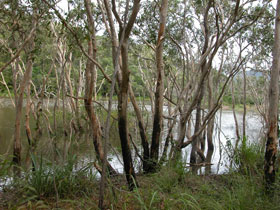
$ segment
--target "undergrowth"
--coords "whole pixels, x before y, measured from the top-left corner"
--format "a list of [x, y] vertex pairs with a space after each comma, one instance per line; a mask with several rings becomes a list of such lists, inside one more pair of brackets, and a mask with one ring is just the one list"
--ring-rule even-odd
[[[235, 158], [237, 170], [221, 175], [198, 175], [194, 174], [187, 168], [184, 160], [173, 162], [164, 166], [156, 173], [152, 174], [138, 175], [137, 178], [139, 185], [133, 192], [128, 191], [124, 176], [118, 176], [108, 180], [105, 196], [106, 209], [190, 209], [198, 210], [203, 209], [213, 209], [217, 210], [230, 209], [234, 210], [245, 209], [279, 209], [280, 195], [280, 184], [279, 173], [277, 177], [274, 194], [266, 195], [264, 189], [261, 161], [263, 153], [261, 149], [254, 145], [243, 145], [237, 153]], [[2, 190], [0, 198], [1, 204], [1, 209], [98, 209], [99, 178], [93, 172], [91, 163], [86, 166], [80, 167], [76, 157], [72, 156], [63, 164], [58, 164], [46, 161], [39, 157], [35, 158], [35, 170], [24, 173], [20, 179], [14, 178], [12, 182], [6, 185]], [[6, 170], [7, 167], [1, 167]]]

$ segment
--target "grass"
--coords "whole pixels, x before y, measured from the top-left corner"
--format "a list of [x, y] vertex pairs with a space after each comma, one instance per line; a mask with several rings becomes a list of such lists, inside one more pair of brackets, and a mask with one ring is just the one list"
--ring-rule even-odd
[[[236, 210], [251, 209], [279, 209], [280, 195], [280, 183], [279, 174], [277, 174], [277, 178], [274, 195], [266, 195], [264, 191], [262, 167], [260, 163], [264, 153], [255, 145], [243, 145], [237, 154], [236, 159], [239, 169], [223, 175], [194, 175], [186, 169], [184, 160], [163, 166], [159, 172], [147, 175], [138, 175], [137, 180], [140, 187], [136, 188], [133, 192], [128, 192], [124, 176], [118, 176], [110, 179], [105, 194], [105, 199], [106, 209], [141, 209], [145, 210], [149, 209], [194, 209], [192, 210], [211, 209], [219, 210], [228, 209]], [[0, 195], [0, 209], [98, 209], [99, 187], [99, 183], [98, 179], [92, 171], [92, 165], [87, 165], [83, 167], [78, 167], [78, 161], [75, 156], [71, 156], [64, 164], [57, 164], [45, 160], [40, 157], [33, 157], [35, 160], [35, 171], [26, 172], [21, 179], [14, 178], [12, 183], [6, 184]], [[7, 174], [7, 163], [3, 162], [3, 174]]]

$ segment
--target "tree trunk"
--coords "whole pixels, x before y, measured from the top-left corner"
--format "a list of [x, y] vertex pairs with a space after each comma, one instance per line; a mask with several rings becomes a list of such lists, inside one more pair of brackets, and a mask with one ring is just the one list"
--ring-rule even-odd
[[[90, 121], [90, 127], [93, 137], [93, 142], [97, 157], [97, 159], [101, 162], [103, 161], [104, 157], [104, 153], [102, 145], [101, 136], [101, 129], [99, 121], [94, 111], [94, 108], [92, 103], [92, 99], [94, 91], [95, 74], [95, 70], [96, 66], [92, 61], [88, 59], [87, 61], [86, 68], [86, 75], [85, 92], [85, 96], [84, 103], [86, 111]], [[89, 0], [85, 0], [85, 6], [87, 11], [87, 15], [90, 37], [90, 38], [88, 42], [88, 55], [95, 60], [96, 60], [96, 42], [94, 22], [93, 23], [92, 15], [90, 7], [90, 3]], [[111, 174], [116, 174], [115, 170], [113, 168], [109, 163], [106, 159], [108, 169]]]
[[273, 62], [271, 71], [269, 93], [268, 128], [266, 148], [265, 155], [265, 160], [264, 169], [266, 185], [266, 189], [268, 192], [272, 190], [275, 182], [275, 164], [277, 151], [278, 133], [278, 117], [279, 83], [279, 79], [280, 59], [279, 61], [280, 55], [280, 0], [277, 1], [276, 15], [275, 24], [275, 28], [273, 54]]
[[[200, 130], [201, 122], [201, 104], [203, 96], [203, 90], [201, 89], [199, 100], [197, 104], [196, 113], [196, 119], [195, 124], [194, 133], [198, 132], [199, 128]], [[197, 162], [197, 158], [196, 153], [198, 150], [198, 142], [200, 141], [201, 135], [198, 135], [192, 142], [192, 148], [190, 156], [190, 162], [191, 164], [195, 164]]]
[[231, 87], [232, 103], [232, 109], [234, 118], [235, 126], [236, 136], [236, 140], [235, 144], [234, 151], [236, 151], [240, 140], [239, 127], [236, 114], [235, 109], [235, 103], [234, 88], [234, 80], [232, 79], [231, 83]]
[[243, 70], [243, 142], [246, 138], [246, 110], [247, 112], [246, 107], [246, 100], [247, 96], [246, 95], [246, 72], [244, 67]]
[[[207, 156], [211, 156], [210, 154], [213, 153], [214, 149], [213, 141], [213, 137], [214, 123], [215, 119], [211, 119], [207, 126], [207, 145], [208, 147]], [[210, 74], [208, 80], [208, 111], [212, 110], [212, 109], [214, 106], [213, 100], [214, 96], [213, 91], [213, 76], [214, 75]], [[208, 160], [209, 162], [209, 157]], [[209, 155], [208, 154], [209, 152]], [[211, 159], [210, 160], [211, 162]]]
[[[194, 133], [198, 132], [200, 128], [201, 122], [201, 114], [202, 108], [201, 110], [202, 101], [204, 94], [205, 84], [205, 80], [203, 80], [201, 84], [197, 101], [196, 115], [196, 119]], [[205, 32], [204, 35], [205, 39], [203, 48], [202, 53], [203, 56], [207, 51], [209, 43], [209, 38], [208, 19], [209, 11], [212, 5], [212, 1], [208, 1], [207, 7], [206, 7], [204, 15], [204, 28]], [[190, 163], [196, 163], [196, 153], [198, 150], [197, 144], [199, 141], [202, 135], [198, 135], [192, 142], [192, 148], [190, 158]], [[201, 63], [200, 67], [200, 71], [202, 76], [206, 74], [211, 66], [210, 67], [211, 62], [211, 58], [209, 58], [208, 64], [206, 59]], [[197, 153], [200, 154], [202, 153]]]
[[[128, 92], [129, 88], [129, 79], [130, 73], [128, 63], [128, 43], [131, 31], [135, 22], [140, 6], [140, 0], [134, 0], [132, 11], [130, 16], [128, 22], [124, 21], [124, 22], [120, 28], [119, 38], [121, 38], [120, 42], [121, 50], [121, 81], [119, 77], [119, 83], [120, 89], [118, 95], [118, 120], [119, 134], [121, 142], [123, 160], [124, 164], [124, 168], [128, 185], [130, 190], [132, 190], [136, 187], [137, 183], [135, 174], [133, 164], [129, 143], [128, 127], [127, 114]], [[115, 16], [117, 16], [116, 12], [113, 7], [113, 12], [115, 12]], [[127, 9], [128, 7], [128, 0], [127, 2]], [[125, 19], [126, 21], [126, 14]], [[123, 38], [122, 36], [123, 33]], [[119, 58], [114, 58], [117, 59]]]
[[159, 154], [159, 147], [161, 134], [162, 130], [163, 112], [163, 103], [164, 81], [164, 75], [163, 52], [163, 44], [165, 33], [166, 23], [168, 8], [168, 0], [162, 0], [162, 2], [160, 10], [160, 24], [158, 34], [156, 52], [157, 74], [157, 80], [155, 96], [155, 110], [153, 124], [152, 140], [150, 156], [153, 163], [151, 170], [156, 170]]
[[131, 191], [135, 186], [133, 179], [135, 179], [136, 178], [134, 170], [132, 158], [130, 149], [129, 144], [128, 125], [127, 116], [128, 91], [129, 85], [129, 78], [130, 72], [128, 69], [128, 40], [124, 40], [121, 47], [122, 63], [122, 78], [118, 99], [118, 120], [119, 132], [121, 143], [123, 159], [125, 172], [126, 173], [126, 177], [129, 187]]
[[[34, 37], [35, 35], [33, 34], [29, 42], [30, 43], [28, 46], [29, 49], [27, 49], [28, 53], [28, 60], [27, 67], [22, 80], [20, 84], [19, 94], [16, 98], [16, 116], [15, 125], [14, 142], [13, 163], [20, 165], [21, 159], [21, 135], [20, 131], [21, 123], [22, 110], [23, 106], [23, 102], [24, 92], [26, 87], [29, 83], [31, 78], [32, 70], [32, 63], [33, 57], [32, 52], [34, 48]], [[35, 27], [37, 23], [34, 16], [32, 25]], [[28, 130], [28, 126], [26, 130], [30, 132], [30, 129]], [[30, 133], [28, 132], [27, 132], [27, 136]], [[30, 124], [27, 121], [28, 125]]]
[[129, 87], [129, 93], [132, 105], [133, 105], [134, 109], [138, 122], [139, 130], [141, 139], [141, 143], [143, 148], [143, 170], [144, 172], [148, 172], [149, 170], [149, 146], [148, 139], [146, 134], [146, 130], [144, 126], [144, 122], [138, 105], [137, 103], [132, 89], [130, 85]]

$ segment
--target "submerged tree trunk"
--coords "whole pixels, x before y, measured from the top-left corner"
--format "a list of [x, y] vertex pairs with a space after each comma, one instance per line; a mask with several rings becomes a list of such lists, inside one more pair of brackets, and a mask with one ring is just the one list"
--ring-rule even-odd
[[275, 182], [275, 164], [277, 151], [278, 133], [278, 116], [279, 84], [280, 54], [280, 0], [278, 0], [277, 3], [276, 12], [274, 41], [273, 54], [273, 62], [272, 66], [270, 79], [269, 96], [268, 128], [266, 148], [265, 155], [265, 160], [264, 169], [266, 185], [266, 189], [268, 192], [272, 189]]
[[[200, 91], [200, 93], [199, 100], [197, 104], [196, 113], [196, 119], [195, 124], [194, 133], [198, 132], [199, 128], [200, 130], [201, 122], [201, 113], [202, 109], [201, 108], [201, 104], [203, 96], [203, 87]], [[196, 164], [197, 162], [197, 158], [196, 153], [197, 153], [199, 148], [198, 145], [199, 142], [201, 138], [201, 134], [200, 133], [192, 142], [192, 148], [190, 156], [190, 163], [192, 164]]]
[[[27, 85], [29, 84], [32, 71], [32, 59], [30, 55], [28, 56], [30, 57], [28, 60], [27, 68], [21, 83], [20, 86], [20, 91], [17, 102], [16, 107], [16, 118], [15, 125], [14, 144], [14, 153], [13, 162], [16, 164], [20, 165], [21, 157], [21, 135], [20, 131], [21, 125], [21, 118], [22, 114], [23, 102], [24, 91]], [[29, 142], [32, 139], [29, 124], [29, 113], [25, 113], [28, 115], [28, 117], [26, 120], [26, 132]], [[27, 103], [27, 112], [29, 112], [28, 110], [30, 109], [30, 105], [31, 104]], [[30, 87], [29, 90], [30, 92]]]
[[[19, 94], [17, 98], [16, 99], [16, 116], [15, 125], [14, 142], [13, 163], [20, 165], [21, 159], [21, 135], [20, 131], [21, 125], [21, 118], [22, 114], [23, 102], [24, 92], [26, 87], [29, 83], [31, 78], [32, 72], [32, 68], [33, 52], [35, 43], [34, 42], [34, 37], [35, 35], [33, 34], [29, 42], [27, 51], [28, 53], [27, 67], [19, 87]], [[34, 16], [32, 22], [33, 28], [35, 28], [36, 27], [37, 21]], [[29, 136], [29, 131], [30, 131], [28, 118], [27, 121], [27, 125], [28, 123], [27, 130], [26, 129], [28, 138]]]
[[[26, 106], [25, 123], [25, 128], [28, 142], [31, 147], [31, 152], [33, 149], [33, 144], [34, 144], [30, 127], [30, 120], [31, 102], [30, 89], [32, 73], [32, 70], [28, 70], [29, 74], [27, 83], [26, 88]], [[32, 57], [33, 56], [29, 56], [28, 65], [27, 63], [27, 68], [33, 68]]]

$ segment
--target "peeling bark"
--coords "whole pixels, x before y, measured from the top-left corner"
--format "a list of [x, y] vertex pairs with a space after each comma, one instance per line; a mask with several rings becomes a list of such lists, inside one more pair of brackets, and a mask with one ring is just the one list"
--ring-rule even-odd
[[276, 13], [275, 26], [274, 42], [273, 53], [273, 60], [271, 74], [270, 78], [269, 97], [268, 128], [266, 148], [265, 155], [265, 160], [264, 169], [266, 185], [266, 190], [270, 193], [273, 188], [275, 181], [275, 164], [277, 151], [278, 137], [278, 118], [279, 84], [280, 54], [280, 0], [278, 0], [277, 3]]

